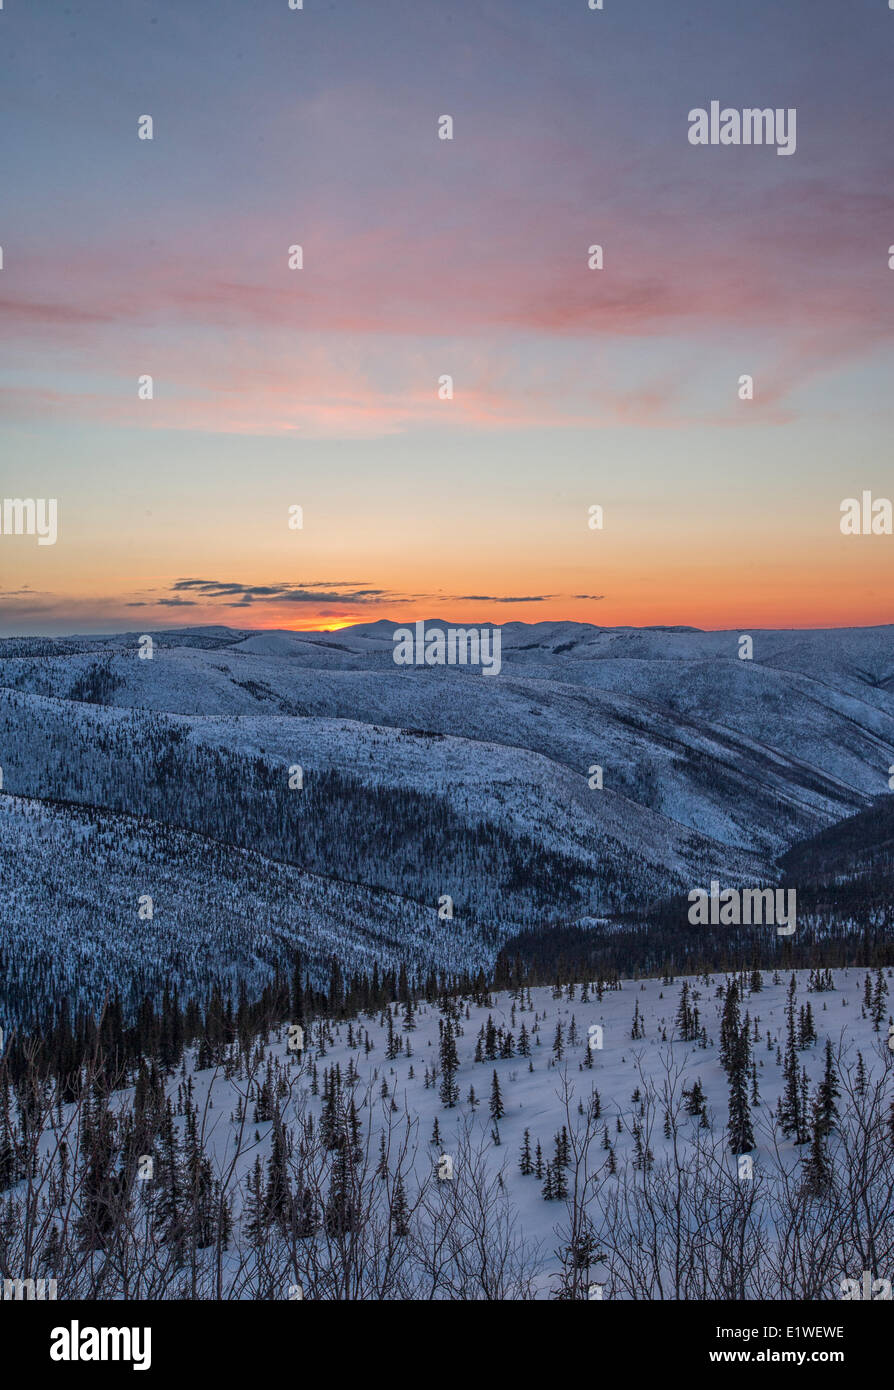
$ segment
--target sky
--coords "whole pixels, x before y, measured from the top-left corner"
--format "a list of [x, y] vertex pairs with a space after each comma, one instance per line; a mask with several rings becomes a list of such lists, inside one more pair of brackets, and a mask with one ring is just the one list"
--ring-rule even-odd
[[[57, 499], [58, 539], [0, 534], [0, 633], [107, 632], [199, 624], [307, 629], [422, 617], [486, 623], [567, 618], [607, 625], [682, 623], [708, 628], [845, 626], [894, 622], [894, 536], [841, 534], [843, 499], [894, 496], [890, 451], [894, 362], [894, 151], [890, 115], [894, 17], [885, 0], [674, 0], [605, 0], [600, 12], [583, 0], [376, 1], [270, 0], [104, 0], [68, 5], [5, 0], [0, 11], [0, 498]], [[689, 143], [689, 112], [716, 100], [724, 107], [796, 110], [796, 150]], [[741, 376], [753, 377], [753, 400], [740, 399]], [[604, 267], [589, 268], [589, 247], [599, 244]], [[452, 117], [453, 139], [439, 139], [442, 116]], [[302, 247], [302, 268], [289, 268], [290, 246]], [[153, 139], [137, 138], [149, 114]]]

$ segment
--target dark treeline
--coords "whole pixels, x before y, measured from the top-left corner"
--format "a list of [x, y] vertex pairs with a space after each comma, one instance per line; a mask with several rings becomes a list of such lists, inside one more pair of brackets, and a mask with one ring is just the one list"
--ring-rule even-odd
[[778, 859], [788, 878], [794, 883], [808, 881], [823, 883], [839, 882], [842, 874], [853, 876], [861, 872], [871, 874], [874, 887], [883, 884], [890, 890], [894, 865], [894, 797], [887, 795], [880, 797], [870, 806], [795, 844]]
[[708, 927], [688, 924], [686, 899], [675, 900], [651, 913], [649, 923], [626, 918], [603, 930], [579, 927], [553, 928], [547, 933], [527, 930], [506, 942], [494, 966], [495, 988], [506, 988], [510, 976], [522, 974], [526, 985], [547, 985], [591, 978], [614, 979], [620, 976], [698, 976], [708, 972], [736, 974], [744, 969], [775, 969], [855, 967], [875, 968], [894, 964], [894, 942], [885, 923], [866, 923], [858, 929], [851, 924], [803, 921], [799, 896], [798, 923], [794, 936], [778, 936], [774, 926]]
[[147, 996], [133, 1019], [128, 1019], [117, 992], [109, 995], [99, 1015], [84, 1009], [73, 1015], [64, 999], [55, 1018], [42, 1028], [11, 1034], [5, 1060], [11, 1081], [35, 1070], [76, 1090], [80, 1068], [89, 1061], [112, 1077], [135, 1076], [142, 1058], [154, 1057], [164, 1071], [180, 1064], [186, 1048], [199, 1046], [198, 1067], [215, 1066], [233, 1041], [247, 1045], [254, 1038], [287, 1021], [304, 1024], [316, 1019], [347, 1019], [380, 1013], [386, 1005], [442, 1001], [461, 996], [485, 1003], [492, 992], [597, 980], [612, 988], [624, 977], [661, 976], [667, 979], [716, 972], [733, 976], [756, 970], [828, 969], [850, 967], [872, 969], [894, 965], [894, 945], [882, 927], [865, 925], [861, 931], [799, 928], [795, 937], [778, 937], [772, 927], [692, 927], [671, 904], [648, 924], [620, 923], [603, 931], [576, 927], [522, 933], [512, 938], [499, 953], [492, 971], [449, 976], [431, 971], [424, 982], [411, 982], [405, 966], [345, 977], [335, 957], [331, 959], [327, 987], [315, 987], [297, 952], [290, 969], [278, 970], [271, 982], [251, 998], [244, 982], [235, 999], [215, 981], [202, 999], [181, 1000], [176, 988], [167, 990], [156, 1004]]
[[380, 1013], [387, 1004], [439, 1000], [460, 995], [485, 1002], [492, 986], [480, 970], [476, 977], [439, 977], [432, 973], [421, 987], [411, 986], [404, 966], [398, 972], [380, 971], [377, 965], [368, 977], [356, 976], [346, 981], [336, 960], [332, 958], [328, 988], [314, 988], [297, 953], [291, 973], [281, 973], [252, 1000], [243, 986], [235, 1003], [227, 999], [218, 984], [213, 985], [204, 1001], [179, 999], [177, 990], [166, 991], [157, 1006], [147, 997], [133, 1022], [127, 1022], [118, 994], [109, 995], [98, 1017], [85, 1009], [73, 1016], [64, 1000], [54, 1021], [40, 1030], [13, 1032], [8, 1040], [4, 1062], [7, 1078], [13, 1082], [36, 1074], [59, 1082], [65, 1099], [74, 1099], [80, 1088], [80, 1071], [88, 1062], [95, 1071], [121, 1086], [136, 1078], [142, 1059], [154, 1058], [164, 1072], [171, 1072], [181, 1063], [186, 1049], [198, 1045], [198, 1069], [220, 1064], [226, 1049], [236, 1041], [246, 1048], [259, 1036], [286, 1022], [306, 1024], [318, 1019], [348, 1019]]

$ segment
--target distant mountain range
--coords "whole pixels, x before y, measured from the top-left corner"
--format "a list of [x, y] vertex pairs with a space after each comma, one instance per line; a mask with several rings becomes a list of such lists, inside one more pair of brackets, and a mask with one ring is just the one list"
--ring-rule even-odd
[[[753, 660], [738, 658], [740, 632], [703, 632], [690, 628], [609, 629], [568, 622], [502, 624], [502, 672], [490, 678], [463, 667], [398, 667], [393, 659], [395, 623], [381, 621], [332, 632], [253, 631], [210, 627], [154, 632], [152, 660], [139, 659], [139, 633], [58, 639], [16, 638], [0, 642], [0, 953], [17, 971], [17, 995], [38, 1013], [45, 993], [94, 997], [130, 973], [132, 992], [157, 991], [167, 978], [195, 988], [216, 965], [229, 982], [258, 980], [297, 945], [322, 972], [333, 953], [350, 969], [404, 962], [416, 973], [486, 964], [514, 932], [599, 922], [708, 884], [774, 882], [798, 872], [816, 883], [889, 873], [894, 822], [888, 780], [894, 761], [894, 628], [752, 631]], [[153, 919], [137, 916], [139, 897], [153, 897]], [[598, 764], [603, 788], [589, 785]]]

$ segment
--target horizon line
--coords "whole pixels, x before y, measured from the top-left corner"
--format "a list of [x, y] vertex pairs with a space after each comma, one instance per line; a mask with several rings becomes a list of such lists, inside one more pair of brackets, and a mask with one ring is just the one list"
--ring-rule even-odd
[[529, 628], [546, 625], [564, 625], [601, 631], [670, 632], [709, 634], [713, 633], [863, 631], [894, 627], [894, 622], [872, 623], [819, 624], [769, 626], [744, 623], [713, 627], [701, 627], [687, 622], [656, 624], [598, 624], [574, 618], [544, 618], [533, 622], [517, 619], [500, 622], [463, 621], [453, 622], [440, 618], [377, 619], [310, 628], [293, 628], [278, 626], [253, 627], [209, 622], [174, 625], [146, 625], [142, 627], [117, 627], [104, 631], [60, 631], [3, 633], [0, 629], [0, 642], [32, 638], [36, 640], [89, 640], [131, 635], [139, 632], [180, 634], [216, 631], [262, 635], [275, 633], [293, 636], [335, 635], [382, 624], [397, 627], [411, 626], [420, 621], [433, 627], [450, 627], [463, 628], [486, 627], [503, 629], [514, 626]]

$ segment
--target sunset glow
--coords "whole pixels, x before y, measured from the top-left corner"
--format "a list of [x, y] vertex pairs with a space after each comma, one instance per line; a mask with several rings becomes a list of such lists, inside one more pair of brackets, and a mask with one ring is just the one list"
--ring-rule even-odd
[[[891, 209], [873, 190], [891, 183], [890, 141], [864, 112], [887, 99], [894, 25], [853, 33], [845, 7], [822, 1], [822, 45], [805, 8], [789, 16], [789, 47], [806, 55], [795, 72], [767, 48], [763, 6], [735, 15], [735, 58], [714, 0], [697, 0], [689, 20], [706, 47], [665, 66], [679, 19], [670, 11], [616, 7], [609, 48], [598, 42], [587, 5], [482, 7], [455, 29], [438, 10], [386, 3], [345, 23], [327, 10], [303, 15], [299, 41], [286, 6], [261, 22], [233, 0], [222, 0], [210, 44], [205, 17], [185, 7], [154, 20], [59, 24], [39, 7], [16, 18], [68, 118], [28, 100], [33, 74], [20, 64], [9, 91], [24, 133], [6, 159], [17, 212], [3, 233], [1, 344], [4, 496], [59, 498], [59, 544], [39, 549], [30, 537], [6, 536], [0, 549], [0, 623], [4, 632], [73, 632], [195, 624], [337, 630], [352, 623], [440, 614], [483, 622], [564, 618], [614, 624], [825, 626], [892, 622], [893, 537], [842, 537], [840, 503], [864, 489], [889, 494], [894, 336]], [[743, 105], [760, 94], [798, 110], [798, 150], [694, 148], [687, 138], [689, 108], [709, 103], [708, 76]], [[152, 141], [137, 139], [145, 70], [157, 101]], [[823, 93], [851, 77], [852, 98], [831, 117]], [[88, 76], [97, 50], [118, 83], [97, 89]], [[454, 140], [437, 138], [440, 112], [453, 112]], [[605, 508], [604, 530], [587, 528], [591, 505]], [[754, 380], [753, 400], [738, 397], [743, 373]], [[594, 243], [605, 251], [602, 270], [588, 265]], [[288, 529], [291, 507], [303, 508], [303, 527]]]

